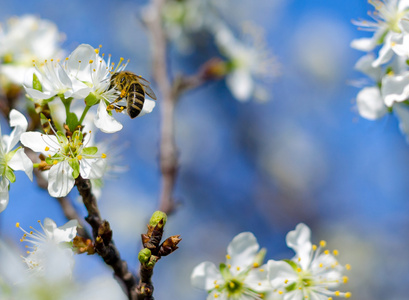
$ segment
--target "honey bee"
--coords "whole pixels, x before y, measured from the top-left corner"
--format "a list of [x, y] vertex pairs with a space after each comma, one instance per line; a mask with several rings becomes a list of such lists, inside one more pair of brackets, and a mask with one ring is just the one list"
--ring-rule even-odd
[[134, 74], [133, 72], [127, 71], [121, 71], [113, 74], [110, 80], [110, 89], [114, 87], [116, 90], [120, 91], [120, 95], [115, 101], [111, 102], [110, 106], [111, 110], [114, 106], [114, 104], [126, 97], [127, 106], [119, 106], [120, 108], [116, 111], [123, 111], [126, 107], [128, 115], [133, 119], [138, 116], [141, 111], [145, 101], [145, 94], [154, 100], [157, 99], [155, 94], [149, 86], [150, 82], [138, 75]]

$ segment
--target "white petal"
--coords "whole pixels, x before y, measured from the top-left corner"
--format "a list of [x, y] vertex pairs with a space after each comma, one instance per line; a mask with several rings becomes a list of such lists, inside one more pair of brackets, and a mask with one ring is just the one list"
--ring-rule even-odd
[[209, 262], [203, 262], [194, 268], [194, 269], [191, 276], [191, 284], [195, 287], [208, 291], [212, 290], [215, 286], [214, 281], [217, 280], [217, 281], [222, 280], [222, 277], [219, 271], [213, 263]]
[[395, 103], [393, 107], [394, 112], [395, 112], [398, 117], [399, 121], [399, 127], [402, 133], [405, 134], [407, 141], [409, 141], [409, 107], [407, 104], [401, 103]]
[[[53, 135], [46, 135], [39, 132], [26, 132], [21, 135], [20, 140], [23, 145], [31, 149], [35, 152], [40, 152], [47, 156], [48, 154], [53, 155], [58, 152], [59, 147], [59, 143], [57, 138]], [[47, 152], [46, 149], [50, 148]]]
[[41, 100], [51, 98], [51, 97], [56, 95], [56, 91], [53, 91], [41, 92], [35, 89], [27, 87], [25, 87], [25, 89], [28, 95], [35, 100]]
[[[269, 260], [267, 264], [267, 268], [268, 278], [272, 287], [276, 289], [289, 285], [294, 282], [298, 279], [298, 275], [295, 271], [288, 263], [283, 261], [279, 261]], [[289, 282], [285, 283], [287, 279]]]
[[400, 102], [408, 99], [409, 95], [409, 72], [403, 73], [405, 74], [395, 76], [389, 75], [384, 77], [382, 81], [382, 86], [381, 91], [383, 98], [384, 96], [384, 101], [387, 106], [391, 106], [395, 101]]
[[31, 181], [33, 180], [33, 164], [29, 157], [26, 155], [23, 148], [19, 148], [8, 163], [8, 166], [14, 170], [19, 170], [24, 171]]
[[[303, 294], [302, 290], [295, 289], [297, 290], [294, 290], [284, 294], [283, 300], [294, 300], [305, 299]], [[327, 298], [328, 300], [328, 297]]]
[[227, 75], [226, 80], [227, 85], [235, 98], [241, 101], [245, 101], [250, 99], [252, 95], [254, 87], [254, 83], [251, 77], [250, 73], [243, 70], [237, 70]]
[[48, 187], [49, 194], [53, 197], [64, 197], [70, 192], [74, 185], [75, 181], [72, 175], [73, 169], [69, 166], [68, 161], [63, 161], [51, 167], [48, 178], [49, 182]]
[[5, 210], [9, 202], [9, 198], [8, 187], [9, 183], [7, 179], [4, 177], [2, 177], [0, 183], [0, 213]]
[[10, 152], [19, 141], [20, 139], [21, 134], [26, 131], [28, 124], [27, 120], [23, 114], [14, 109], [12, 109], [10, 113], [10, 125], [11, 127], [15, 127], [13, 131], [11, 133], [7, 143], [6, 152]]
[[387, 108], [381, 96], [380, 91], [378, 87], [366, 87], [359, 92], [357, 96], [357, 107], [360, 115], [365, 118], [371, 120], [379, 119], [384, 116], [387, 112]]
[[312, 249], [312, 245], [310, 240], [311, 232], [308, 226], [302, 223], [301, 223], [296, 226], [295, 230], [291, 231], [287, 234], [286, 239], [287, 246], [293, 249], [296, 253], [296, 257], [301, 259], [300, 264], [305, 271], [310, 261], [310, 256]]
[[264, 265], [259, 268], [254, 268], [250, 270], [245, 280], [245, 284], [250, 288], [256, 291], [257, 292], [262, 292], [267, 291], [271, 289], [270, 284], [267, 277], [268, 274], [267, 269], [267, 265]]
[[252, 233], [248, 232], [244, 232], [239, 234], [235, 237], [233, 239], [228, 246], [227, 253], [232, 258], [228, 262], [231, 266], [231, 271], [232, 273], [236, 272], [236, 268], [238, 267], [242, 270], [247, 268], [253, 265], [256, 256], [259, 249], [259, 245], [255, 237]]
[[100, 103], [98, 107], [97, 114], [95, 117], [94, 122], [95, 126], [105, 133], [113, 133], [119, 131], [123, 128], [123, 125], [117, 121], [111, 116], [110, 116], [106, 110], [107, 105], [106, 107], [105, 101], [100, 101]]
[[96, 159], [82, 159], [80, 162], [80, 173], [83, 178], [88, 179], [97, 179], [102, 177], [106, 169], [106, 159], [100, 158]]
[[48, 218], [46, 218], [43, 223], [44, 231], [48, 231], [46, 233], [47, 235], [54, 243], [69, 242], [74, 238], [77, 232], [78, 221], [76, 220], [71, 220], [62, 226], [57, 228], [56, 223], [52, 220]]
[[142, 110], [138, 116], [142, 116], [148, 113], [151, 113], [157, 102], [149, 99], [145, 99], [145, 101]]
[[377, 81], [381, 80], [382, 72], [380, 67], [373, 67], [372, 64], [374, 62], [375, 58], [373, 54], [367, 54], [362, 57], [357, 61], [355, 65], [355, 69], [358, 70], [372, 78], [373, 80]]
[[92, 82], [91, 74], [90, 70], [91, 68], [89, 61], [91, 60], [95, 61], [97, 56], [93, 47], [87, 44], [81, 44], [70, 54], [69, 58], [66, 62], [67, 70], [70, 75], [82, 81], [88, 82]]
[[374, 49], [376, 45], [377, 41], [373, 38], [359, 38], [361, 39], [356, 39], [351, 42], [350, 46], [355, 49], [363, 51], [368, 52]]
[[394, 53], [392, 49], [392, 41], [393, 39], [393, 43], [398, 43], [402, 41], [403, 36], [395, 33], [388, 33], [386, 37], [383, 45], [379, 52], [378, 58], [372, 63], [373, 67], [377, 67], [387, 62], [393, 57]]

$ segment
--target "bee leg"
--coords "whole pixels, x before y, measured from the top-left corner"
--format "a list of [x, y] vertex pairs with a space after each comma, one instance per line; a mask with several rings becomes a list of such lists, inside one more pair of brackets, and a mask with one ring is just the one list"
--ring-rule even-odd
[[116, 107], [115, 110], [115, 111], [121, 113], [125, 108], [126, 110], [126, 106], [118, 106], [120, 107]]
[[120, 96], [119, 94], [118, 98], [111, 102], [110, 103], [107, 107], [107, 110], [111, 110], [115, 109], [117, 112], [119, 108], [120, 110], [121, 108], [120, 113], [125, 107], [121, 109], [122, 106], [118, 106], [114, 105], [116, 103], [122, 100], [123, 98], [127, 96], [126, 90], [122, 90]]

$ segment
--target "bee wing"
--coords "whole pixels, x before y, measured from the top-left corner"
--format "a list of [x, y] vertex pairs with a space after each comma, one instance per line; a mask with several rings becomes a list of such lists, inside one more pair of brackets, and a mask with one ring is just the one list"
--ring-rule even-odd
[[145, 90], [145, 92], [148, 96], [154, 100], [157, 100], [156, 96], [152, 89], [148, 86], [144, 86]]
[[148, 86], [150, 85], [150, 82], [145, 79], [140, 75], [137, 75], [138, 79], [141, 83], [142, 84]]

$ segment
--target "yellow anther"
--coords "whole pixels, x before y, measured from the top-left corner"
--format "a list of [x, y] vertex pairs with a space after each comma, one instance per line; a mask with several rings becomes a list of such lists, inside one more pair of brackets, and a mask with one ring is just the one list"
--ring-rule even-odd
[[239, 266], [235, 268], [237, 269], [235, 270], [240, 271], [240, 267]]
[[330, 252], [329, 250], [325, 250], [324, 252], [327, 256], [328, 254], [329, 256]]
[[253, 267], [255, 268], [259, 267], [259, 265], [256, 261], [254, 264], [253, 262]]
[[231, 259], [231, 257], [228, 253], [226, 256], [226, 259]]
[[94, 50], [96, 54], [99, 54], [99, 49], [96, 49]]
[[320, 263], [319, 266], [321, 269], [323, 267], [323, 263]]
[[28, 232], [30, 233], [31, 236], [33, 233], [33, 231]]
[[77, 61], [80, 63], [81, 63], [81, 61]]
[[55, 59], [51, 59], [51, 62], [55, 61], [53, 60]]
[[337, 250], [333, 250], [333, 253], [336, 257], [339, 253], [339, 251]]
[[59, 163], [57, 162], [59, 161], [55, 160], [53, 161], [53, 165], [55, 165]]
[[299, 257], [298, 260], [299, 263], [301, 261], [301, 257]]
[[260, 272], [264, 272], [264, 269], [259, 269]]
[[312, 245], [313, 252], [314, 251], [318, 248], [317, 247], [314, 243], [314, 245]]
[[396, 46], [396, 42], [391, 42], [391, 47], [392, 47]]
[[332, 297], [328, 297], [328, 300], [333, 300], [333, 298]]
[[216, 281], [215, 279], [214, 284], [217, 284], [217, 280]]
[[27, 254], [30, 254], [30, 251], [26, 251]]
[[281, 296], [283, 293], [283, 291], [279, 290], [278, 292]]
[[346, 292], [345, 294], [345, 298], [350, 298], [351, 296], [351, 292]]
[[236, 285], [232, 282], [229, 282], [230, 289], [231, 287], [233, 289], [235, 286]]
[[335, 291], [334, 295], [335, 293], [335, 296], [340, 296], [340, 291]]
[[77, 157], [79, 161], [80, 160], [82, 159], [82, 155], [78, 155]]
[[320, 246], [323, 247], [327, 246], [326, 245], [326, 241], [325, 240], [321, 240], [320, 242]]
[[343, 283], [347, 283], [349, 279], [347, 276], [343, 276], [342, 279], [343, 279]]
[[297, 270], [297, 272], [301, 272], [302, 270], [302, 269], [298, 267]]
[[47, 145], [45, 148], [45, 151], [49, 151], [50, 149]]
[[68, 60], [70, 58], [66, 57], [65, 60]]
[[20, 227], [20, 223], [18, 221], [16, 224], [17, 229], [18, 228]]
[[214, 298], [218, 298], [220, 296], [218, 294], [214, 294]]
[[221, 286], [217, 284], [215, 286], [216, 290], [217, 289]]
[[227, 266], [229, 270], [231, 268], [231, 264], [229, 264]]
[[102, 153], [101, 156], [102, 158], [106, 158], [108, 156], [104, 153]]
[[89, 60], [89, 63], [92, 64], [93, 62], [93, 60]]
[[287, 279], [283, 282], [286, 284], [290, 281]]
[[345, 267], [347, 270], [350, 270], [351, 268], [350, 264], [346, 264]]
[[259, 282], [258, 285], [261, 286], [261, 282]]

